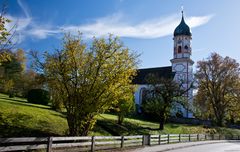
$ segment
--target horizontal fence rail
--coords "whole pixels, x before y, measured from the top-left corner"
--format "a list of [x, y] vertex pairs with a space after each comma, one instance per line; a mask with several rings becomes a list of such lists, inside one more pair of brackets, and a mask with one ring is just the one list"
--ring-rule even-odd
[[23, 151], [27, 150], [28, 151], [40, 149], [44, 149], [48, 152], [53, 152], [57, 151], [57, 152], [69, 150], [68, 151], [74, 150], [81, 151], [92, 151], [111, 149], [121, 148], [125, 148], [133, 146], [137, 147], [141, 146], [150, 145], [148, 146], [155, 145], [168, 144], [172, 143], [189, 142], [209, 140], [240, 140], [240, 136], [227, 135], [211, 134], [164, 134], [160, 135], [148, 135], [126, 136], [95, 136], [73, 137], [53, 137], [39, 138], [35, 137], [13, 138], [0, 138], [0, 152], [11, 151]]

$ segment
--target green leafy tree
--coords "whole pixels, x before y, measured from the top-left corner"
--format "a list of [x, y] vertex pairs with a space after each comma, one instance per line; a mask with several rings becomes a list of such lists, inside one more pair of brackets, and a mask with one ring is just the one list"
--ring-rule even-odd
[[117, 103], [125, 95], [126, 90], [130, 90], [132, 79], [136, 72], [137, 56], [135, 53], [131, 53], [128, 48], [123, 46], [119, 39], [111, 36], [107, 39], [96, 39], [95, 37], [89, 49], [82, 41], [81, 36], [76, 36], [66, 35], [63, 42], [63, 49], [56, 51], [52, 54], [46, 52], [44, 56], [46, 61], [42, 64], [37, 58], [37, 54], [33, 52], [32, 54], [36, 60], [35, 65], [42, 67], [50, 89], [55, 91], [61, 100], [67, 112], [66, 112], [70, 135], [79, 135], [83, 136], [87, 135], [90, 129], [92, 129], [96, 121], [96, 116], [108, 110], [112, 105]]
[[39, 74], [34, 71], [32, 70], [34, 69], [27, 69], [29, 70], [25, 70], [21, 76], [17, 86], [19, 91], [20, 91], [22, 96], [25, 97], [27, 97], [28, 92], [33, 89], [45, 89], [44, 87], [45, 83], [45, 79], [43, 74]]
[[145, 78], [149, 85], [149, 88], [146, 90], [144, 94], [142, 107], [144, 112], [152, 115], [159, 119], [159, 129], [162, 130], [164, 129], [164, 124], [166, 119], [169, 115], [171, 111], [171, 109], [175, 107], [175, 105], [179, 104], [180, 105], [186, 106], [186, 98], [182, 96], [192, 87], [192, 86], [186, 89], [182, 89], [182, 84], [180, 84], [174, 81], [173, 78], [163, 78], [155, 74], [150, 74]]
[[235, 111], [236, 112], [240, 111], [239, 106], [240, 97], [239, 99], [240, 89], [239, 85], [240, 71], [239, 64], [233, 59], [229, 57], [223, 57], [216, 53], [212, 53], [210, 57], [205, 60], [199, 61], [197, 64], [197, 71], [195, 77], [197, 78], [199, 87], [195, 102], [199, 106], [203, 113], [205, 113], [209, 116], [213, 116], [214, 120], [216, 120], [217, 125], [222, 126], [226, 117]]
[[14, 84], [13, 80], [9, 79], [11, 80], [6, 80], [4, 84], [4, 92], [8, 93], [11, 98], [12, 96], [14, 86]]
[[[12, 93], [14, 92], [19, 94], [20, 96], [24, 90], [23, 85], [23, 76], [25, 69], [25, 54], [23, 50], [20, 49], [15, 52], [13, 52], [9, 51], [8, 53], [11, 59], [11, 60], [2, 63], [1, 68], [1, 88], [7, 93]], [[9, 88], [9, 84], [11, 84], [12, 88], [11, 90], [7, 89], [8, 88]], [[5, 91], [8, 90], [7, 92]], [[8, 85], [6, 85], [7, 83]], [[10, 82], [12, 83], [9, 83]]]
[[6, 11], [6, 7], [7, 7], [5, 3], [4, 5], [3, 3], [1, 12], [0, 17], [0, 42], [1, 46], [3, 45], [7, 45], [5, 44], [10, 43], [8, 37], [9, 35], [10, 37], [10, 32], [7, 30], [6, 25], [6, 24], [10, 22], [10, 20], [5, 17]]
[[[2, 4], [0, 15], [0, 77], [1, 77], [0, 81], [2, 86], [0, 87], [4, 90], [2, 91], [11, 92], [12, 92], [14, 84], [15, 84], [13, 79], [6, 78], [6, 66], [12, 63], [14, 62], [10, 62], [12, 59], [12, 55], [11, 49], [14, 45], [12, 43], [12, 38], [14, 37], [16, 28], [16, 24], [9, 29], [6, 28], [6, 25], [11, 22], [6, 16], [6, 11], [7, 7], [6, 2]], [[4, 77], [6, 79], [1, 79]], [[4, 63], [4, 67], [3, 65]]]
[[132, 90], [126, 90], [126, 93], [125, 93], [123, 98], [119, 100], [117, 104], [114, 107], [115, 111], [117, 112], [118, 118], [118, 124], [122, 124], [126, 115], [130, 113], [132, 111], [134, 111], [134, 106], [135, 104], [134, 99], [134, 95], [133, 90], [134, 90], [133, 86], [131, 89], [130, 87], [128, 88]]
[[2, 62], [6, 62], [10, 60], [11, 60], [9, 53], [9, 51], [14, 45], [12, 44], [12, 40], [15, 35], [16, 28], [16, 24], [14, 25], [9, 29], [6, 28], [6, 25], [11, 22], [6, 16], [6, 11], [7, 7], [6, 3], [3, 3], [2, 6], [0, 14], [0, 64], [1, 66]]

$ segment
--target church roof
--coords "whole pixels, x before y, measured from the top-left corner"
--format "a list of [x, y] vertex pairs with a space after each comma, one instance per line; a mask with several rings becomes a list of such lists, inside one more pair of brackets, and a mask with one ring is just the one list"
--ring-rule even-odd
[[174, 36], [183, 35], [191, 36], [193, 34], [191, 34], [189, 26], [185, 23], [184, 17], [182, 13], [182, 18], [180, 24], [175, 28], [174, 32]]
[[137, 70], [137, 74], [133, 80], [133, 84], [147, 84], [146, 79], [145, 79], [148, 74], [154, 74], [159, 76], [163, 78], [173, 78], [175, 74], [176, 73], [172, 72], [172, 66], [169, 66], [165, 67], [159, 67], [153, 68], [139, 69]]

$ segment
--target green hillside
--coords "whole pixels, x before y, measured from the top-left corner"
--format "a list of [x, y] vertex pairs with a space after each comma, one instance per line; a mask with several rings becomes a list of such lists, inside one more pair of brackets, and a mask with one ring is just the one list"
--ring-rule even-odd
[[64, 116], [60, 113], [54, 111], [49, 108], [51, 107], [41, 105], [26, 103], [28, 102], [24, 99], [16, 98], [8, 98], [8, 96], [0, 94], [0, 136], [16, 137], [17, 136], [36, 136], [59, 135], [63, 135], [66, 133], [67, 127], [67, 122]]
[[[58, 112], [51, 110], [50, 107], [34, 104], [27, 103], [26, 99], [16, 98], [10, 98], [6, 95], [0, 94], [0, 137], [11, 137], [34, 136], [62, 136], [67, 135], [67, 122], [64, 115]], [[240, 130], [236, 129], [220, 128], [204, 128], [201, 126], [193, 126], [181, 124], [166, 124], [164, 131], [159, 132], [157, 123], [147, 121], [128, 118], [125, 121], [123, 125], [116, 125], [117, 117], [114, 115], [107, 114], [103, 114], [98, 117], [97, 124], [93, 130], [89, 135], [125, 135], [148, 134], [152, 134], [179, 133], [217, 133], [236, 134], [240, 135]]]

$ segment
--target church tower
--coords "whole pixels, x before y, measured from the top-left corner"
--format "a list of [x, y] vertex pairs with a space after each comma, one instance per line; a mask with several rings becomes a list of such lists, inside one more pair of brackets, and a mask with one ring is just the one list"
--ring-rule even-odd
[[[194, 62], [191, 58], [192, 50], [191, 46], [192, 34], [191, 34], [189, 26], [185, 23], [183, 11], [182, 12], [182, 18], [180, 24], [178, 25], [174, 31], [174, 38], [173, 36], [174, 44], [173, 59], [171, 59], [172, 67], [172, 72], [175, 72], [175, 75], [174, 80], [182, 84], [183, 89], [185, 89], [190, 88], [191, 84], [193, 81], [193, 71], [192, 67], [194, 63]], [[192, 106], [193, 94], [193, 89], [191, 89], [184, 95], [187, 97], [188, 103], [189, 103], [187, 108], [180, 107], [182, 108], [179, 109], [183, 112], [183, 116], [189, 118], [193, 117], [192, 113], [188, 109]]]

